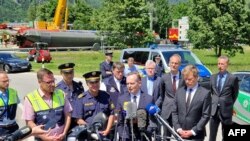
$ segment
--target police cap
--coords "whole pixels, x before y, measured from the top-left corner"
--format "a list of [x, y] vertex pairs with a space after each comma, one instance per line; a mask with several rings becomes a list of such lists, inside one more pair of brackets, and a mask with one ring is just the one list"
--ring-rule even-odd
[[73, 63], [64, 63], [66, 64], [62, 64], [58, 66], [58, 70], [59, 69], [63, 72], [72, 72], [74, 68], [75, 64]]
[[93, 82], [100, 81], [100, 77], [101, 73], [100, 71], [94, 71], [90, 72], [83, 74], [83, 76], [87, 82]]
[[113, 52], [109, 50], [106, 50], [105, 53], [106, 56], [113, 56]]

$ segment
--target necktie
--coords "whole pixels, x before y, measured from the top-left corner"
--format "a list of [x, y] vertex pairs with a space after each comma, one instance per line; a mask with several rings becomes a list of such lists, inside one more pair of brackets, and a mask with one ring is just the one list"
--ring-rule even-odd
[[188, 94], [188, 96], [186, 104], [186, 110], [188, 110], [191, 100], [191, 97], [192, 89], [189, 89]]
[[223, 74], [219, 74], [219, 79], [217, 87], [218, 92], [220, 93], [221, 91], [222, 86], [222, 82]]
[[176, 92], [176, 76], [173, 76], [173, 85], [172, 85], [174, 93]]
[[133, 96], [133, 101], [136, 105], [137, 108], [137, 99], [136, 101], [137, 97], [138, 96]]

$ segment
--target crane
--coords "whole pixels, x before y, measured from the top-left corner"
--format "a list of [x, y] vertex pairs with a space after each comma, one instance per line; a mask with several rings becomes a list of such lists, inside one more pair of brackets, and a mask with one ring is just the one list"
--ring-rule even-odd
[[67, 0], [58, 0], [57, 6], [56, 9], [53, 20], [53, 22], [37, 21], [36, 24], [36, 28], [39, 29], [40, 29], [57, 30], [62, 29], [62, 20], [64, 16], [64, 24], [63, 29], [65, 30], [67, 29], [68, 13]]

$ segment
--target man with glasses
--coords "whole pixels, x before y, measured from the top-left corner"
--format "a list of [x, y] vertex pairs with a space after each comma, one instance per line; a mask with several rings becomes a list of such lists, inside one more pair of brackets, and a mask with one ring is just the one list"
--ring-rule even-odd
[[42, 134], [37, 135], [35, 139], [39, 141], [44, 140], [57, 140], [59, 141], [64, 139], [68, 131], [70, 125], [71, 117], [70, 119], [72, 108], [70, 104], [63, 91], [59, 89], [55, 89], [55, 79], [53, 73], [49, 70], [45, 68], [41, 68], [37, 73], [37, 77], [39, 85], [39, 88], [30, 93], [25, 97], [24, 104], [23, 118], [26, 120], [26, 124], [32, 128], [38, 125], [44, 125], [44, 130], [51, 129], [50, 132]]
[[[75, 64], [73, 63], [66, 63], [58, 66], [58, 70], [59, 69], [61, 74], [63, 78], [58, 84], [57, 82], [56, 88], [59, 89], [63, 90], [66, 95], [67, 98], [72, 106], [73, 108], [74, 106], [74, 104], [78, 96], [79, 95], [84, 92], [84, 89], [82, 85], [82, 82], [77, 82], [73, 80], [74, 78], [74, 68]], [[71, 124], [70, 129], [76, 126], [77, 125], [74, 118], [71, 119]]]
[[20, 103], [17, 93], [17, 91], [11, 88], [9, 88], [9, 79], [7, 73], [3, 71], [0, 71], [0, 139], [1, 137], [1, 136], [10, 134], [17, 130], [19, 127], [16, 122], [15, 118], [16, 116], [16, 112], [18, 103]]
[[74, 110], [72, 114], [72, 117], [76, 118], [76, 121], [78, 125], [91, 125], [95, 116], [99, 113], [102, 112], [108, 117], [108, 121], [106, 129], [105, 129], [99, 133], [106, 137], [109, 133], [111, 129], [113, 122], [113, 112], [114, 106], [112, 102], [111, 101], [109, 94], [104, 91], [99, 90], [100, 86], [100, 78], [101, 72], [99, 71], [92, 71], [94, 72], [89, 72], [84, 74], [83, 76], [89, 89], [79, 96], [77, 101], [74, 107]]

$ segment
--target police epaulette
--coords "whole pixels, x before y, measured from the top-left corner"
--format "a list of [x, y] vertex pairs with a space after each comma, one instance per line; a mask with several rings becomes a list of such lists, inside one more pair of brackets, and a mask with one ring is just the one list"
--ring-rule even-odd
[[82, 93], [78, 95], [78, 99], [79, 99], [86, 96], [86, 94]]

